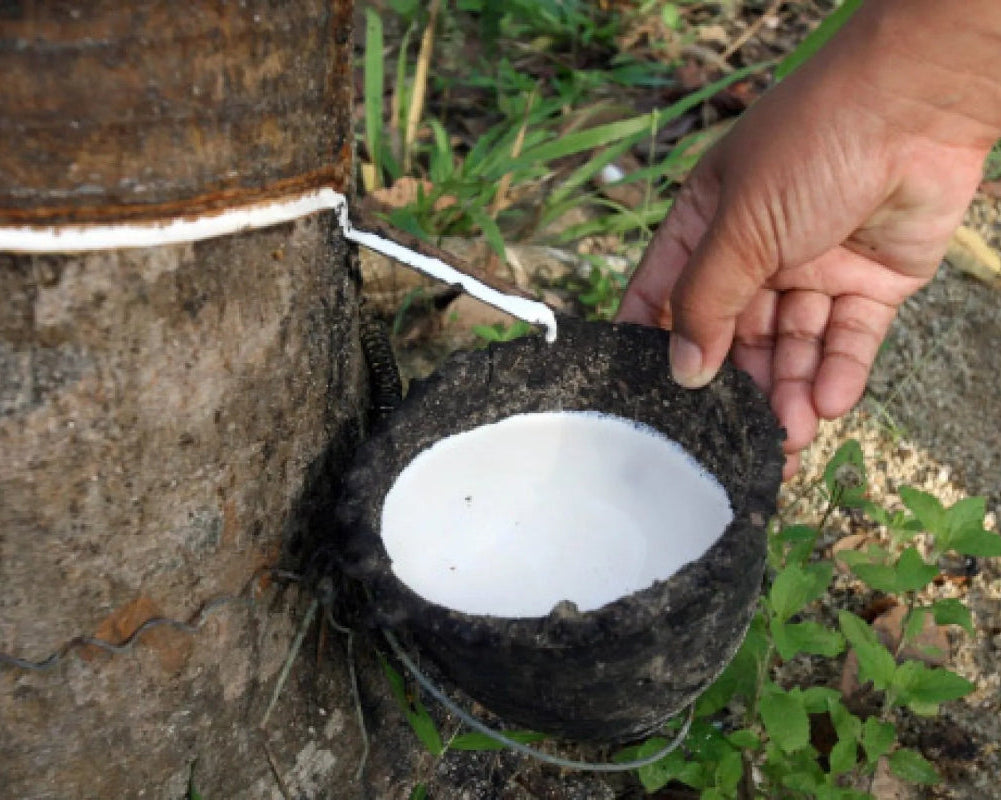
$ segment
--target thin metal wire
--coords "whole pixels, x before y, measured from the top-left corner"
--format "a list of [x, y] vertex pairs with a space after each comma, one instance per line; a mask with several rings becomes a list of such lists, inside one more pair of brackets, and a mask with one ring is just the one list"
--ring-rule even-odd
[[657, 752], [642, 758], [620, 763], [582, 761], [567, 759], [545, 753], [509, 738], [471, 715], [452, 700], [421, 670], [404, 649], [391, 631], [383, 629], [383, 634], [395, 654], [422, 688], [465, 724], [511, 750], [557, 767], [585, 771], [610, 773], [632, 771], [659, 761], [679, 747], [686, 738], [694, 717], [695, 701], [689, 705], [687, 718], [675, 738]]

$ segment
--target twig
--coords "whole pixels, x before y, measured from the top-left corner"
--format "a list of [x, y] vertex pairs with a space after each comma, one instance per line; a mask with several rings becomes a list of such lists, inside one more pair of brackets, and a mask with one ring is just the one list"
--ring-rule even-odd
[[770, 6], [735, 40], [724, 50], [720, 57], [723, 61], [727, 61], [751, 39], [758, 33], [769, 17], [776, 15], [786, 0], [773, 0]]
[[276, 682], [271, 699], [259, 726], [261, 728], [265, 728], [282, 690], [287, 680], [293, 664], [318, 608], [319, 602], [315, 597], [309, 605], [302, 623], [290, 648], [288, 655]]
[[422, 115], [430, 61], [434, 42], [434, 31], [437, 17], [440, 6], [440, 0], [432, 0], [429, 10], [429, 19], [423, 35], [415, 71], [413, 88], [410, 103], [404, 141], [403, 164], [403, 173], [409, 173], [411, 164], [412, 148], [416, 135], [417, 127]]
[[324, 612], [327, 623], [334, 630], [345, 635], [349, 678], [351, 685], [356, 717], [358, 724], [362, 742], [362, 752], [355, 775], [355, 780], [358, 781], [362, 778], [369, 754], [370, 746], [361, 701], [356, 671], [353, 645], [354, 639], [354, 632], [350, 629], [337, 623], [333, 617], [329, 607], [325, 607]]
[[734, 72], [734, 67], [713, 50], [707, 47], [692, 43], [683, 46], [683, 54], [693, 56], [706, 63], [715, 66], [726, 74]]
[[292, 796], [284, 780], [283, 779], [274, 755], [266, 738], [263, 743], [263, 747], [267, 761], [277, 784], [280, 792], [285, 800], [292, 800]]

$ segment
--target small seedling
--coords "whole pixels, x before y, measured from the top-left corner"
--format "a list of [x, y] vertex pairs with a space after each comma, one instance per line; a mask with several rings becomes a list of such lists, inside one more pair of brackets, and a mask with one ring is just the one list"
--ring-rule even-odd
[[491, 325], [476, 325], [472, 327], [472, 331], [485, 344], [511, 341], [526, 335], [532, 331], [532, 326], [528, 323], [518, 319], [509, 325], [498, 323]]
[[[940, 574], [934, 560], [943, 552], [986, 556], [1001, 555], [1001, 537], [984, 529], [984, 499], [967, 498], [946, 509], [934, 496], [905, 486], [899, 490], [907, 511], [888, 511], [868, 501], [866, 472], [859, 443], [851, 439], [840, 447], [824, 470], [823, 484], [829, 504], [820, 526], [772, 524], [769, 535], [768, 556], [770, 580], [744, 642], [733, 661], [697, 702], [697, 720], [683, 748], [664, 760], [639, 771], [640, 782], [651, 793], [674, 780], [700, 791], [702, 800], [736, 798], [739, 786], [765, 797], [795, 796], [832, 800], [849, 800], [871, 796], [849, 787], [858, 778], [871, 775], [882, 757], [897, 777], [916, 784], [934, 784], [940, 779], [934, 768], [919, 752], [900, 746], [894, 720], [901, 714], [935, 716], [941, 704], [966, 696], [975, 685], [951, 671], [902, 656], [906, 646], [917, 639], [929, 614], [939, 625], [956, 625], [973, 633], [971, 612], [959, 598], [940, 599], [923, 606], [918, 595]], [[844, 552], [837, 555], [868, 588], [895, 596], [907, 607], [899, 643], [891, 653], [867, 622], [844, 608], [837, 613], [837, 628], [809, 618], [812, 604], [827, 593], [834, 573], [832, 562], [820, 558], [815, 546], [823, 523], [841, 508], [860, 508], [890, 531], [897, 548], [873, 546], [864, 552]], [[860, 681], [882, 695], [881, 712], [864, 718], [849, 711], [839, 691], [823, 686], [783, 686], [775, 675], [776, 664], [800, 657], [836, 659], [850, 646], [856, 655]], [[836, 743], [823, 755], [812, 743], [812, 715], [827, 715], [836, 733]], [[738, 717], [737, 729], [725, 734], [714, 720], [726, 708]], [[922, 530], [931, 537], [927, 556], [910, 542]], [[619, 755], [629, 758], [660, 740], [654, 739]]]

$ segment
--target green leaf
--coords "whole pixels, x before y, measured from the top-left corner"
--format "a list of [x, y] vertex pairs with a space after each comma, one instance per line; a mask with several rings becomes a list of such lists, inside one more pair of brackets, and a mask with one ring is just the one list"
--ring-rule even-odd
[[863, 724], [861, 742], [866, 754], [867, 759], [870, 764], [874, 764], [879, 757], [887, 753], [896, 739], [896, 729], [892, 723], [882, 722], [875, 717], [869, 717]]
[[[506, 745], [478, 731], [462, 734], [452, 739], [448, 749], [464, 751], [493, 751], [506, 749]], [[505, 737], [522, 744], [529, 744], [542, 741], [546, 738], [545, 734], [527, 730], [502, 731]]]
[[980, 557], [992, 557], [1001, 556], [1001, 535], [984, 529], [969, 529], [958, 532], [951, 537], [949, 548], [961, 554]]
[[784, 660], [788, 660], [801, 652], [833, 658], [844, 650], [844, 639], [841, 634], [815, 622], [810, 621], [799, 623], [783, 623], [774, 618], [770, 626], [776, 650]]
[[696, 702], [696, 716], [700, 718], [711, 715], [724, 708], [736, 694], [748, 699], [754, 698], [757, 689], [758, 676], [764, 668], [763, 661], [768, 649], [768, 638], [763, 616], [759, 612], [753, 619], [743, 642], [732, 660], [715, 682], [703, 692]]
[[366, 39], [364, 63], [364, 100], [366, 143], [371, 158], [379, 171], [382, 146], [382, 117], [384, 76], [383, 29], [380, 17], [372, 8], [366, 8]]
[[921, 634], [925, 626], [925, 619], [930, 610], [928, 607], [917, 607], [906, 615], [906, 620], [903, 631], [903, 641], [906, 642], [912, 641]]
[[[943, 536], [948, 537], [948, 529], [946, 521], [946, 513], [942, 504], [935, 496], [909, 486], [901, 486], [899, 492], [902, 500], [907, 507], [914, 514], [925, 530], [937, 537]], [[945, 547], [946, 543], [938, 542], [941, 546]]]
[[894, 774], [910, 782], [926, 785], [931, 785], [939, 782], [940, 778], [933, 766], [921, 754], [909, 749], [898, 749], [889, 756], [889, 765]]
[[480, 209], [471, 207], [469, 210], [469, 215], [476, 224], [482, 231], [488, 243], [500, 259], [505, 259], [505, 243], [501, 232], [496, 222], [487, 214]]
[[781, 80], [794, 71], [816, 53], [845, 23], [862, 4], [862, 0], [846, 0], [824, 20], [817, 28], [804, 38], [802, 42], [780, 63], [775, 72], [775, 80]]
[[1001, 555], [1001, 536], [984, 529], [983, 525], [986, 507], [984, 497], [963, 498], [948, 509], [942, 509], [941, 519], [937, 519], [938, 529], [927, 529], [936, 535], [935, 545], [940, 551], [953, 550], [962, 554], [983, 557], [993, 557]]
[[789, 753], [809, 745], [809, 719], [804, 706], [802, 695], [797, 691], [789, 692], [773, 687], [771, 691], [766, 692], [761, 699], [759, 708], [763, 724], [769, 736], [784, 752]]
[[439, 733], [434, 722], [421, 702], [417, 700], [413, 713], [407, 715], [409, 722], [417, 737], [431, 755], [438, 756], [443, 755], [444, 747]]
[[851, 770], [856, 766], [858, 755], [858, 742], [854, 739], [839, 740], [833, 747], [829, 755], [830, 773], [834, 775], [842, 774]]
[[629, 142], [624, 142], [608, 148], [596, 154], [573, 172], [555, 188], [547, 197], [545, 201], [547, 210], [569, 198], [578, 194], [577, 190], [598, 174], [606, 166], [614, 162], [625, 152], [629, 149]]
[[696, 92], [687, 95], [677, 102], [665, 108], [649, 114], [644, 114], [625, 120], [599, 125], [579, 132], [566, 135], [533, 148], [527, 148], [520, 157], [510, 162], [509, 167], [547, 162], [583, 151], [610, 145], [622, 140], [629, 140], [635, 143], [649, 136], [652, 129], [656, 130], [701, 104], [732, 84], [761, 69], [761, 65], [752, 65], [734, 72]]
[[725, 797], [732, 797], [743, 775], [743, 763], [739, 750], [732, 749], [727, 751], [719, 761], [715, 773], [715, 780], [719, 788], [723, 790]]
[[898, 510], [891, 513], [867, 500], [862, 506], [869, 517], [879, 524], [886, 526], [893, 537], [897, 541], [910, 541], [914, 535], [922, 530], [922, 526], [918, 520], [910, 516], [907, 512]]
[[582, 237], [592, 235], [608, 235], [618, 233], [625, 233], [641, 229], [653, 230], [670, 209], [673, 201], [669, 199], [663, 199], [635, 209], [620, 207], [608, 201], [604, 201], [605, 205], [617, 209], [617, 213], [603, 214], [600, 218], [568, 227], [559, 233], [558, 240], [563, 243], [573, 241]]
[[876, 548], [870, 548], [870, 552], [862, 554], [856, 553], [844, 553], [843, 561], [851, 566], [853, 573], [873, 589], [891, 594], [920, 590], [938, 575], [938, 568], [925, 562], [915, 547], [908, 547], [901, 555], [895, 564], [887, 564], [871, 563], [886, 553]]
[[890, 559], [890, 554], [888, 550], [876, 544], [870, 544], [864, 551], [850, 550], [846, 549], [838, 552], [837, 556], [838, 560], [851, 567], [860, 564], [869, 564], [885, 566]]
[[827, 712], [830, 707], [830, 703], [838, 701], [842, 695], [838, 691], [827, 687], [815, 686], [803, 690], [802, 695], [805, 707], [808, 713], [815, 714]]
[[689, 752], [698, 760], [704, 762], [721, 760], [729, 752], [733, 749], [716, 725], [700, 719], [692, 723], [689, 734], [685, 741], [685, 745]]
[[433, 756], [440, 756], [445, 750], [438, 731], [433, 720], [425, 707], [418, 697], [410, 697], [407, 692], [404, 680], [401, 674], [390, 665], [388, 661], [382, 659], [383, 670], [388, 680], [392, 692], [401, 710], [418, 739]]
[[879, 690], [885, 690], [891, 685], [896, 669], [895, 661], [891, 653], [880, 643], [876, 634], [866, 622], [850, 612], [843, 610], [839, 612], [839, 622], [843, 633], [855, 650], [859, 664], [859, 677], [862, 682], [869, 681]]
[[[675, 750], [658, 761], [637, 770], [637, 775], [645, 790], [649, 793], [655, 792], [673, 780], [677, 780], [699, 789], [704, 784], [704, 769], [701, 765], [687, 761], [681, 750]], [[653, 737], [640, 745], [619, 751], [612, 759], [619, 763], [641, 759], [651, 755], [666, 746], [668, 740], [658, 737]]]
[[769, 592], [769, 602], [776, 617], [783, 622], [787, 620], [825, 592], [833, 572], [833, 565], [828, 564], [812, 564], [805, 567], [792, 564], [777, 574]]
[[438, 187], [452, 177], [455, 165], [454, 157], [449, 139], [449, 135], [439, 120], [430, 117], [428, 122], [432, 130], [434, 143], [430, 156], [430, 163], [429, 176], [434, 185]]
[[895, 593], [896, 573], [892, 566], [866, 563], [851, 564], [852, 572], [861, 580], [873, 589], [891, 594]]
[[896, 592], [918, 591], [923, 588], [937, 576], [939, 570], [936, 566], [927, 564], [915, 547], [909, 547], [901, 553], [896, 565]]
[[839, 739], [857, 741], [861, 734], [862, 724], [860, 720], [847, 709], [840, 699], [836, 699], [829, 702], [828, 708], [831, 719]]
[[[766, 769], [771, 773], [770, 778], [785, 787], [796, 791], [805, 793], [810, 796], [826, 783], [826, 778], [817, 761], [817, 751], [811, 747], [807, 747], [788, 755], [775, 747], [768, 754]], [[786, 793], [769, 793], [771, 797], [785, 797]]]
[[422, 783], [418, 783], [413, 787], [409, 796], [409, 800], [427, 800], [428, 795], [426, 785]]
[[395, 227], [424, 241], [429, 241], [430, 237], [411, 207], [401, 207], [391, 211], [388, 217], [388, 221]]
[[985, 497], [969, 497], [960, 499], [946, 511], [947, 527], [951, 533], [957, 533], [962, 530], [982, 528], [986, 511]]
[[811, 603], [825, 595], [833, 577], [834, 567], [833, 562], [829, 561], [821, 561], [805, 565], [804, 570], [811, 580], [811, 584], [807, 596], [807, 604]]
[[971, 610], [959, 598], [948, 598], [935, 601], [932, 606], [932, 611], [935, 622], [942, 626], [950, 624], [959, 625], [971, 635], [975, 634]]
[[727, 735], [727, 740], [734, 746], [740, 749], [755, 750], [761, 746], [761, 741], [757, 734], [752, 730], [745, 728], [733, 732]]
[[857, 440], [849, 439], [841, 445], [826, 465], [823, 478], [830, 496], [840, 507], [860, 507], [864, 506], [867, 487], [866, 471], [861, 446]]
[[804, 525], [792, 525], [782, 529], [779, 536], [781, 541], [789, 546], [785, 556], [787, 564], [797, 563], [801, 565], [805, 562], [813, 551], [819, 533], [816, 528]]
[[970, 693], [976, 685], [956, 673], [943, 668], [930, 668], [918, 661], [907, 661], [898, 668], [892, 682], [898, 702], [909, 706], [920, 713], [919, 709], [925, 709], [943, 702], [957, 699]]

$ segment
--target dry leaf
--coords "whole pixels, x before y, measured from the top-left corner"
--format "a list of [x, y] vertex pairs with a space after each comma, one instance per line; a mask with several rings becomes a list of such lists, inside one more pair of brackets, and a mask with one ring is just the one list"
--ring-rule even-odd
[[730, 42], [730, 36], [722, 25], [714, 24], [699, 26], [697, 33], [699, 41], [706, 44], [717, 44], [725, 46]]
[[[405, 176], [400, 178], [388, 187], [377, 189], [369, 194], [380, 205], [392, 209], [400, 208], [417, 203], [420, 191], [427, 197], [433, 190], [433, 184], [427, 180]], [[449, 196], [443, 196], [436, 201], [434, 205], [435, 210], [440, 210], [456, 204], [456, 198]]]
[[878, 800], [909, 800], [913, 796], [911, 787], [906, 782], [894, 775], [890, 768], [888, 759], [884, 756], [878, 760], [877, 765], [870, 788], [870, 793]]
[[987, 244], [977, 231], [962, 225], [954, 233], [949, 243], [945, 259], [955, 268], [995, 288], [1001, 288], [1001, 256]]
[[[921, 632], [909, 642], [898, 655], [898, 661], [917, 660], [934, 667], [942, 666], [948, 661], [950, 647], [947, 633], [945, 627], [937, 625], [930, 614], [925, 614]], [[882, 644], [893, 653], [899, 645], [907, 609], [904, 605], [897, 604], [877, 617], [872, 625]], [[846, 657], [842, 669], [839, 688], [843, 696], [847, 698], [857, 693], [860, 687], [858, 675], [858, 659], [853, 649]]]
[[835, 561], [835, 567], [840, 574], [850, 574], [849, 566], [837, 557], [839, 553], [847, 551], [858, 551], [863, 549], [863, 545], [867, 542], [867, 537], [863, 534], [851, 534], [838, 539], [832, 546], [832, 555]]
[[[948, 659], [950, 647], [946, 629], [936, 624], [930, 614], [925, 614], [923, 627], [920, 633], [905, 646], [899, 655], [899, 660], [919, 660], [931, 666], [943, 666]], [[902, 605], [897, 605], [877, 618], [873, 623], [873, 627], [882, 642], [894, 653], [899, 645], [907, 609]]]

